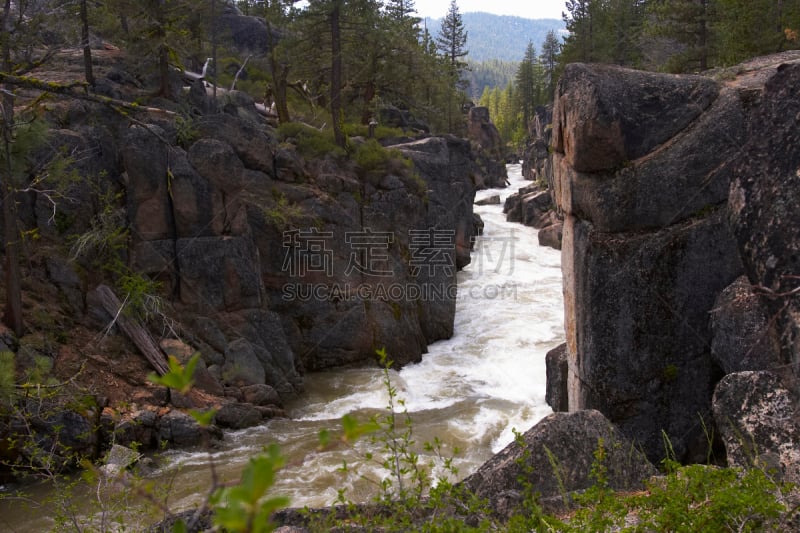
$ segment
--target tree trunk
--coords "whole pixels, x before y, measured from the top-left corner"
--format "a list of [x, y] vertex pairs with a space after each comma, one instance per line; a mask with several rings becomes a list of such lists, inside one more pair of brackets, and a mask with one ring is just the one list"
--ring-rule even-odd
[[[11, 145], [13, 141], [14, 125], [14, 104], [13, 87], [5, 85], [3, 95], [2, 130], [5, 164], [3, 170], [4, 176], [0, 177], [0, 194], [2, 202], [4, 229], [3, 241], [5, 252], [5, 280], [6, 302], [3, 321], [19, 338], [24, 334], [21, 294], [21, 279], [19, 263], [20, 245], [20, 235], [18, 229], [12, 179]], [[3, 70], [10, 73], [12, 67], [11, 56], [11, 0], [5, 0], [3, 15]]]
[[90, 42], [87, 0], [81, 0], [80, 7], [80, 13], [82, 32], [82, 41], [85, 75], [86, 81], [90, 86], [94, 87], [95, 83], [95, 78], [93, 72], [91, 49]]
[[331, 105], [332, 123], [334, 134], [334, 138], [337, 145], [344, 148], [346, 144], [346, 140], [342, 126], [343, 115], [341, 103], [342, 69], [341, 44], [340, 24], [341, 0], [334, 0], [332, 10], [330, 17], [332, 61], [331, 70]]
[[[286, 64], [279, 61], [273, 37], [273, 27], [267, 16], [265, 19], [267, 29], [268, 51], [268, 57], [270, 69], [272, 76], [272, 96], [280, 124], [289, 123], [291, 119], [288, 107], [288, 76], [289, 68]], [[269, 107], [272, 103], [265, 101], [265, 106]]]
[[129, 338], [150, 363], [159, 375], [163, 375], [169, 371], [167, 360], [150, 333], [137, 319], [125, 315], [120, 301], [111, 289], [105, 285], [99, 285], [96, 290], [103, 307], [114, 319], [121, 329]]
[[217, 80], [218, 82], [217, 74], [218, 46], [217, 39], [216, 0], [211, 0], [211, 29], [212, 51], [212, 57], [213, 75], [212, 80], [213, 92], [213, 96], [216, 100], [217, 92]]

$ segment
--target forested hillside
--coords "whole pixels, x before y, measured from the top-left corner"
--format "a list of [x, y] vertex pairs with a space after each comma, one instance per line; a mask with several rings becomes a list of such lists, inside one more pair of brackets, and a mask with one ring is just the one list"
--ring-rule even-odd
[[[468, 33], [468, 59], [472, 62], [480, 62], [494, 60], [517, 62], [521, 61], [528, 43], [531, 40], [537, 48], [543, 43], [549, 30], [554, 30], [561, 33], [565, 26], [563, 20], [553, 19], [538, 19], [534, 20], [513, 16], [503, 16], [479, 12], [462, 14], [463, 23]], [[441, 21], [437, 19], [427, 19], [427, 28], [438, 28]]]
[[[528, 47], [509, 84], [501, 85], [508, 66], [499, 62], [478, 64], [466, 77], [470, 80], [473, 94], [481, 94], [480, 104], [488, 107], [505, 141], [518, 147], [527, 135], [527, 117], [531, 117], [531, 107], [552, 102], [553, 86], [567, 64], [574, 62], [615, 64], [639, 69], [680, 73], [697, 72], [734, 65], [752, 57], [800, 47], [800, 4], [793, 2], [726, 0], [568, 0], [565, 4], [565, 32], [553, 33], [542, 43], [533, 38], [526, 43]], [[509, 36], [516, 35], [517, 24], [509, 24], [495, 29], [494, 42], [506, 45], [506, 50], [513, 50]], [[479, 36], [470, 33], [467, 46], [473, 59], [473, 47], [483, 50], [481, 30], [469, 28]]]

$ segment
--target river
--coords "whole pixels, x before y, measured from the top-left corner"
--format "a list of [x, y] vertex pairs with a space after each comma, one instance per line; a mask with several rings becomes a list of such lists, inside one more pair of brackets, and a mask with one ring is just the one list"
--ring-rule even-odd
[[[471, 264], [458, 274], [458, 297], [453, 338], [432, 344], [421, 362], [388, 373], [412, 420], [413, 438], [424, 463], [435, 458], [422, 447], [436, 437], [443, 442], [445, 457], [460, 449], [453, 462], [463, 478], [514, 439], [513, 430], [525, 431], [552, 410], [545, 404], [545, 353], [564, 341], [560, 252], [538, 246], [537, 230], [506, 222], [501, 205], [474, 206], [485, 222], [485, 233], [476, 245]], [[169, 505], [174, 509], [188, 508], [200, 501], [210, 483], [209, 460], [214, 463], [217, 476], [224, 481], [236, 480], [247, 459], [271, 442], [277, 442], [288, 461], [274, 490], [291, 498], [291, 506], [322, 506], [332, 504], [341, 488], [352, 502], [366, 501], [376, 494], [375, 482], [387, 473], [366, 455], [376, 447], [367, 437], [352, 445], [339, 444], [319, 450], [319, 430], [336, 432], [345, 413], [364, 419], [387, 412], [388, 396], [380, 368], [329, 371], [306, 376], [306, 393], [287, 407], [291, 419], [274, 420], [260, 427], [226, 433], [224, 444], [210, 452], [167, 451], [159, 457], [160, 466], [151, 477], [157, 484], [170, 489]], [[12, 531], [42, 531], [42, 515], [12, 518], [3, 503], [4, 524]], [[477, 200], [499, 194], [502, 200], [523, 185], [520, 165], [509, 165], [510, 188], [478, 192]], [[349, 472], [339, 471], [345, 460]], [[441, 468], [433, 473], [446, 474]]]

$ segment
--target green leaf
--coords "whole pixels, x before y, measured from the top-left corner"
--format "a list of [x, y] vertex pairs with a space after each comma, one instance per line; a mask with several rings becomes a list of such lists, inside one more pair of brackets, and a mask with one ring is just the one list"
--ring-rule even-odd
[[381, 426], [374, 420], [364, 423], [359, 422], [355, 417], [350, 414], [347, 414], [342, 417], [342, 425], [344, 434], [342, 439], [346, 442], [353, 442], [359, 439], [364, 435], [376, 432], [380, 430]]
[[318, 435], [319, 445], [319, 449], [324, 449], [328, 447], [330, 443], [331, 439], [330, 431], [327, 429], [321, 429]]
[[181, 365], [177, 358], [172, 355], [168, 355], [168, 365], [169, 371], [162, 376], [152, 373], [148, 375], [148, 379], [155, 384], [165, 386], [175, 390], [182, 394], [188, 393], [191, 389], [194, 383], [193, 378], [193, 374], [199, 362], [200, 357], [200, 353], [197, 351], [187, 363], [185, 367]]
[[218, 410], [212, 408], [203, 411], [199, 410], [190, 410], [189, 413], [192, 418], [202, 427], [206, 427], [210, 426], [213, 422], [214, 417]]

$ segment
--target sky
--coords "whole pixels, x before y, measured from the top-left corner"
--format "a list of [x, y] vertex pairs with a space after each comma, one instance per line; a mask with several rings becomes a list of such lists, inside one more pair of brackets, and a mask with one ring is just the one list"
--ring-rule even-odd
[[[565, 0], [456, 0], [460, 14], [471, 12], [485, 12], [500, 15], [510, 15], [533, 19], [546, 18], [552, 18], [561, 19], [561, 14], [565, 9]], [[450, 0], [413, 0], [419, 17], [442, 18], [446, 13], [450, 4]]]

